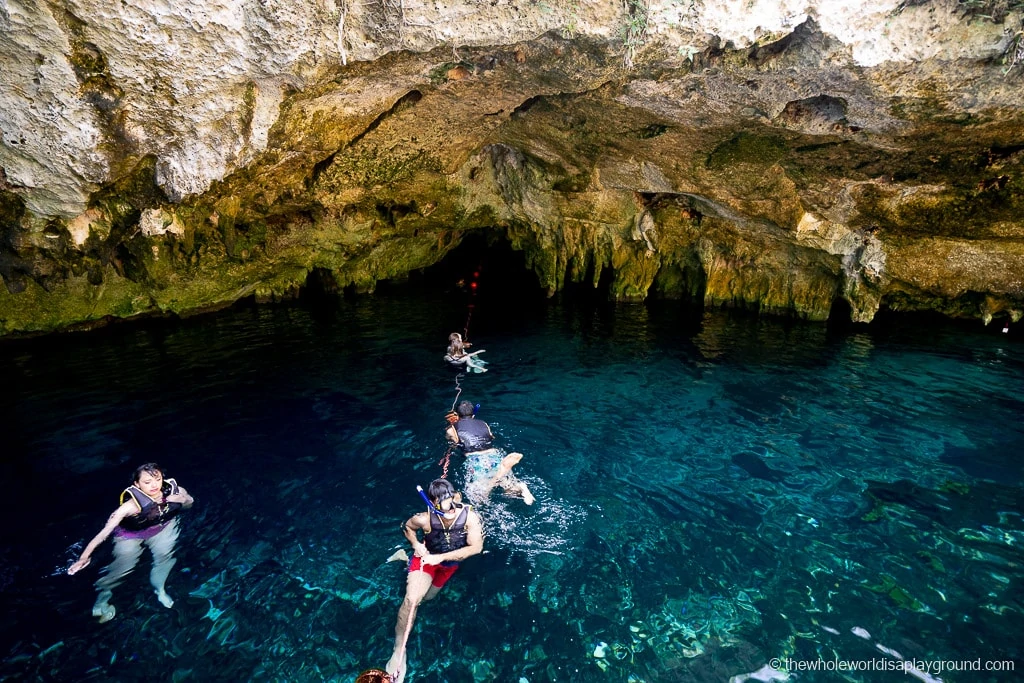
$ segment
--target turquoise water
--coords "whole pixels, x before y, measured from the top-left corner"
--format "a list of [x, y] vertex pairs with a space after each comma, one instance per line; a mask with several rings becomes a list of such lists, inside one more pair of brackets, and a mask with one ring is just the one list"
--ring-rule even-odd
[[[460, 378], [440, 362], [448, 332], [462, 327], [467, 310], [458, 298], [402, 289], [346, 301], [329, 311], [302, 305], [243, 308], [178, 323], [141, 325], [0, 346], [0, 376], [4, 376], [3, 546], [0, 550], [0, 679], [76, 681], [351, 681], [360, 670], [387, 662], [405, 570], [387, 557], [405, 545], [398, 524], [421, 507], [415, 489], [441, 474], [444, 416], [458, 395], [478, 403], [502, 447], [526, 454], [517, 471], [539, 498], [533, 508], [497, 492], [480, 510], [487, 532], [486, 553], [466, 561], [437, 600], [422, 607], [410, 640], [408, 681], [727, 681], [788, 657], [794, 681], [924, 681], [901, 672], [798, 672], [796, 662], [996, 661], [1024, 667], [1022, 482], [1024, 478], [1024, 348], [1016, 338], [947, 324], [911, 322], [847, 331], [723, 313], [694, 315], [674, 304], [625, 306], [530, 300], [502, 315], [481, 305], [470, 331], [491, 372]], [[147, 587], [148, 557], [114, 595], [118, 618], [100, 626], [89, 616], [97, 570], [109, 560], [109, 542], [75, 578], [61, 573], [113, 510], [135, 464], [159, 461], [197, 500], [183, 519], [177, 564], [167, 586], [177, 605], [164, 610]], [[1019, 672], [932, 673], [944, 681], [1016, 681]], [[452, 476], [461, 484], [461, 459], [453, 459]]]

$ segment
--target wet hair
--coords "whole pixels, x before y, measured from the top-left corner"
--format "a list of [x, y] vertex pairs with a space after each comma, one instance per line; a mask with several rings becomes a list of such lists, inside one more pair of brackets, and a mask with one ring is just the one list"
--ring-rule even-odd
[[474, 413], [474, 406], [471, 402], [463, 400], [459, 403], [457, 407], [457, 412], [460, 417], [472, 417]]
[[437, 479], [432, 481], [428, 488], [428, 494], [431, 500], [440, 502], [442, 500], [454, 496], [455, 490], [452, 484], [447, 479]]
[[391, 683], [393, 680], [389, 674], [380, 669], [368, 669], [360, 674], [354, 683]]
[[449, 342], [456, 342], [461, 341], [461, 336], [458, 332], [454, 332], [449, 335]]
[[162, 478], [166, 478], [162, 469], [157, 463], [146, 463], [136, 468], [132, 476], [132, 484], [137, 483], [143, 473], [147, 473], [153, 476], [159, 475]]

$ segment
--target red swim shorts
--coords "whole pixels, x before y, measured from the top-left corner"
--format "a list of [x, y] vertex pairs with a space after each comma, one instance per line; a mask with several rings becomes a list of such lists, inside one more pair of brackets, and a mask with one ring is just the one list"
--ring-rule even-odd
[[425, 565], [421, 566], [421, 558], [415, 555], [410, 559], [409, 566], [409, 571], [423, 571], [432, 577], [432, 587], [441, 588], [455, 572], [458, 568], [458, 563], [453, 563], [447, 566], [443, 564], [433, 565]]

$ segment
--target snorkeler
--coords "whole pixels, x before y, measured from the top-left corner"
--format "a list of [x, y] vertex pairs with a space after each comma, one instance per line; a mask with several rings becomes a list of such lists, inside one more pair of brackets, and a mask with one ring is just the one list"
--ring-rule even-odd
[[[433, 599], [458, 568], [459, 562], [483, 551], [483, 536], [481, 520], [471, 506], [461, 504], [450, 482], [444, 479], [436, 479], [428, 487], [428, 507], [426, 511], [413, 515], [402, 526], [403, 533], [413, 547], [414, 555], [409, 562], [405, 596], [399, 610], [395, 629], [396, 637], [394, 652], [386, 667], [387, 672], [395, 683], [403, 682], [406, 669], [406, 647], [418, 606], [423, 601]], [[423, 532], [422, 543], [417, 532]]]
[[486, 372], [486, 362], [481, 359], [477, 358], [477, 354], [484, 353], [483, 349], [471, 352], [467, 352], [465, 349], [472, 345], [469, 341], [463, 342], [461, 334], [454, 332], [449, 335], [449, 342], [444, 359], [450, 366], [467, 369], [469, 372], [480, 373]]
[[148, 545], [153, 555], [153, 565], [150, 575], [150, 581], [161, 604], [170, 609], [175, 603], [165, 590], [165, 582], [175, 562], [173, 552], [178, 533], [177, 516], [181, 510], [191, 507], [194, 501], [185, 489], [169, 478], [165, 479], [161, 468], [155, 462], [138, 466], [133, 475], [133, 484], [122, 492], [119, 507], [111, 514], [102, 530], [89, 542], [79, 559], [69, 567], [68, 574], [73, 575], [88, 565], [95, 549], [113, 533], [114, 537], [113, 560], [96, 583], [98, 594], [92, 613], [102, 624], [114, 618], [117, 610], [109, 603], [114, 588], [133, 570], [141, 556], [143, 545]]
[[466, 487], [473, 500], [478, 501], [486, 497], [494, 486], [499, 486], [508, 493], [521, 495], [528, 506], [536, 500], [525, 483], [517, 479], [512, 473], [512, 469], [523, 457], [521, 453], [511, 453], [502, 457], [502, 451], [493, 447], [493, 435], [487, 423], [475, 418], [475, 410], [473, 404], [468, 401], [461, 401], [457, 407], [455, 416], [449, 420], [449, 425], [446, 429], [446, 437], [451, 443], [460, 445], [468, 460], [470, 471]]

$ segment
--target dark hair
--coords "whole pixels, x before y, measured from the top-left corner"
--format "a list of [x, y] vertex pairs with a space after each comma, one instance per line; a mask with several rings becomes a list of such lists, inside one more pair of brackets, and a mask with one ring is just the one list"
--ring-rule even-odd
[[447, 479], [437, 479], [432, 481], [428, 488], [428, 496], [433, 501], [439, 501], [453, 496], [455, 492], [453, 485]]
[[132, 481], [133, 484], [138, 482], [143, 473], [147, 473], [153, 476], [159, 474], [161, 478], [166, 478], [162, 469], [157, 463], [146, 463], [136, 468], [133, 474]]
[[464, 400], [459, 403], [457, 407], [457, 412], [460, 417], [472, 417], [474, 413], [474, 404], [468, 401]]
[[389, 674], [380, 669], [368, 669], [360, 674], [354, 683], [389, 683], [393, 680]]

